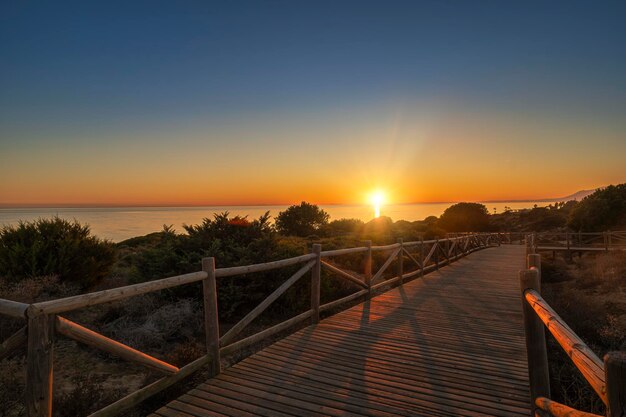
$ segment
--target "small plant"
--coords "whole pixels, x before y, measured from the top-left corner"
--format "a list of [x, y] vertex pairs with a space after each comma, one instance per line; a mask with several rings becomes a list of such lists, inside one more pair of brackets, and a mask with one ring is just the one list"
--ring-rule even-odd
[[12, 358], [10, 359], [5, 359], [0, 362], [1, 366], [0, 377], [0, 416], [5, 417], [17, 417], [25, 415], [26, 412], [24, 404], [25, 376], [25, 370], [26, 366], [24, 358]]
[[57, 417], [80, 417], [88, 415], [97, 410], [113, 402], [126, 393], [125, 390], [119, 388], [113, 389], [104, 387], [102, 380], [91, 374], [81, 375], [75, 377], [73, 381], [75, 385], [72, 389], [66, 392], [55, 393], [53, 397], [53, 416]]
[[41, 276], [58, 276], [61, 281], [79, 282], [82, 287], [88, 287], [96, 283], [109, 274], [115, 260], [115, 250], [113, 244], [91, 235], [90, 228], [75, 221], [71, 222], [57, 217], [50, 219], [41, 219], [31, 222], [21, 222], [16, 226], [5, 226], [0, 229], [0, 275], [14, 282], [25, 278]]

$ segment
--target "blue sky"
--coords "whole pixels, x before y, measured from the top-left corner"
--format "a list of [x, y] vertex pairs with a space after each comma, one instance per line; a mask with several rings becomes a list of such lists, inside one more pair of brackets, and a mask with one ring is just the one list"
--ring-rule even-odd
[[[83, 164], [76, 165], [74, 175], [66, 166], [81, 157], [92, 167], [89, 151], [106, 153], [117, 147], [136, 154], [139, 176], [150, 176], [157, 167], [142, 165], [143, 151], [158, 159], [178, 149], [210, 149], [225, 153], [233, 142], [242, 147], [259, 147], [264, 158], [277, 158], [270, 169], [290, 170], [282, 164], [281, 149], [291, 158], [297, 158], [304, 140], [319, 140], [320, 145], [330, 147], [343, 137], [354, 149], [367, 139], [361, 129], [372, 122], [372, 131], [394, 129], [400, 113], [404, 120], [418, 120], [428, 114], [430, 126], [456, 124], [464, 117], [484, 121], [489, 134], [511, 145], [511, 159], [524, 132], [554, 150], [545, 161], [558, 159], [558, 147], [567, 150], [574, 140], [578, 154], [587, 152], [602, 160], [597, 147], [603, 147], [608, 162], [603, 166], [593, 163], [588, 184], [555, 183], [537, 195], [566, 192], [626, 178], [615, 154], [624, 156], [626, 101], [626, 2], [565, 1], [561, 2], [444, 1], [312, 2], [284, 1], [234, 2], [40, 2], [4, 1], [0, 7], [0, 143], [3, 183], [1, 202], [31, 201], [41, 185], [33, 174], [65, 172], [51, 187], [73, 187], [69, 178], [85, 173]], [[394, 165], [394, 155], [383, 146], [419, 140], [423, 148], [448, 138], [416, 131], [413, 125], [403, 138], [379, 137], [387, 165]], [[88, 171], [96, 182], [129, 162], [113, 153], [99, 171]], [[462, 146], [482, 146], [477, 137], [482, 129], [474, 127]], [[313, 193], [311, 199], [334, 199]], [[410, 200], [431, 198], [414, 194]], [[361, 157], [376, 157], [375, 150]], [[572, 130], [586, 135], [571, 137]]]

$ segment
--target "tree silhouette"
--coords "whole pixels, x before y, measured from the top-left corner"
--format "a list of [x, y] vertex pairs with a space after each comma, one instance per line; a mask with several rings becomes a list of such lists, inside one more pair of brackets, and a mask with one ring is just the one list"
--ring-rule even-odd
[[575, 230], [582, 231], [604, 231], [612, 228], [614, 230], [626, 227], [626, 182], [625, 184], [611, 185], [603, 189], [597, 191], [586, 197], [573, 208], [569, 216], [568, 226]]
[[487, 209], [483, 204], [462, 202], [452, 205], [446, 209], [439, 219], [438, 226], [449, 232], [478, 232], [488, 230], [489, 224], [489, 214]]
[[305, 237], [316, 233], [324, 226], [328, 224], [329, 216], [326, 212], [317, 206], [303, 201], [298, 205], [293, 205], [289, 207], [284, 211], [280, 212], [276, 218], [276, 227], [279, 233], [286, 235], [291, 235]]

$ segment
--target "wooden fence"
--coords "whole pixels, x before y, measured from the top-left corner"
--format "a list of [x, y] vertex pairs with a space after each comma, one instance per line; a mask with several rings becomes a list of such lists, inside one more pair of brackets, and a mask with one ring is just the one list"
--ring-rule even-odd
[[549, 232], [533, 233], [530, 237], [534, 251], [552, 251], [554, 255], [556, 252], [563, 251], [570, 257], [576, 252], [580, 253], [588, 251], [603, 251], [626, 250], [626, 231], [586, 232], [567, 232], [555, 233]]
[[[0, 345], [0, 359], [27, 344], [27, 381], [25, 398], [28, 417], [51, 417], [52, 409], [53, 354], [55, 338], [60, 335], [162, 373], [162, 378], [93, 413], [91, 417], [104, 417], [115, 416], [206, 366], [213, 377], [221, 372], [220, 356], [231, 354], [304, 322], [318, 323], [321, 312], [332, 310], [392, 285], [400, 285], [406, 280], [423, 275], [482, 248], [516, 241], [514, 235], [502, 233], [485, 233], [453, 236], [438, 240], [403, 242], [382, 246], [372, 246], [370, 240], [360, 247], [323, 251], [320, 244], [314, 244], [310, 254], [261, 264], [216, 269], [214, 258], [203, 258], [201, 271], [178, 276], [28, 305], [0, 298], [0, 314], [25, 320], [27, 324]], [[127, 299], [135, 296], [202, 281], [207, 354], [180, 368], [93, 331], [65, 318], [61, 314], [82, 308]], [[236, 276], [277, 269], [296, 265], [301, 266], [294, 274], [224, 334], [220, 336], [216, 280]], [[238, 337], [247, 326], [294, 284], [309, 273], [311, 280], [311, 305], [307, 311], [255, 334], [242, 338]], [[358, 291], [340, 299], [320, 305], [320, 284], [322, 268], [354, 285]], [[365, 269], [362, 273], [344, 269], [332, 260], [339, 256], [363, 253]], [[374, 252], [388, 253], [387, 258], [377, 271], [372, 271], [372, 256]], [[385, 273], [394, 262], [397, 266], [392, 278], [386, 279]]]
[[545, 328], [549, 331], [607, 407], [607, 417], [626, 417], [626, 352], [609, 352], [602, 361], [549, 305], [541, 296], [541, 256], [535, 252], [537, 242], [535, 237], [529, 236], [527, 240], [527, 263], [528, 269], [520, 271], [520, 278], [523, 308], [524, 325], [526, 340], [531, 399], [534, 415], [547, 415], [559, 417], [600, 417], [594, 414], [573, 409], [550, 399], [550, 390]]

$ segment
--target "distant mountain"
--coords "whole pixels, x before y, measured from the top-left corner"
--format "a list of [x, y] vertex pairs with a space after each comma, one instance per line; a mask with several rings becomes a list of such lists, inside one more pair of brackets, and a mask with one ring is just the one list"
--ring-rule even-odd
[[588, 196], [592, 194], [600, 188], [595, 188], [597, 189], [587, 190], [582, 190], [567, 196], [558, 198], [552, 201], [564, 202], [568, 201], [575, 200], [579, 201]]
[[600, 187], [595, 189], [589, 190], [582, 190], [567, 196], [562, 197], [550, 198], [537, 199], [525, 200], [497, 200], [483, 201], [483, 203], [493, 203], [516, 202], [544, 202], [548, 203], [557, 202], [565, 202], [573, 200], [581, 201], [585, 197], [604, 187]]

